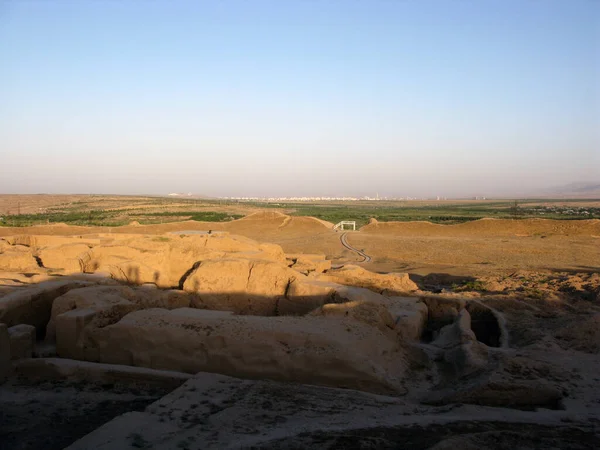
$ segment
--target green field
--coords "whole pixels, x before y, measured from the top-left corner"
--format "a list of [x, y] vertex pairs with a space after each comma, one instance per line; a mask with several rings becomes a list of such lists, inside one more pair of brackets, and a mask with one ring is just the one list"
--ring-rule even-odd
[[250, 212], [260, 210], [275, 210], [295, 216], [311, 216], [335, 223], [344, 220], [355, 220], [358, 226], [366, 225], [371, 217], [381, 221], [428, 221], [434, 223], [453, 224], [485, 218], [543, 218], [565, 220], [600, 219], [600, 200], [538, 200], [534, 199], [486, 201], [384, 201], [270, 203], [237, 201], [180, 199], [140, 197], [124, 201], [118, 208], [106, 206], [100, 198], [91, 197], [91, 201], [79, 201], [51, 207], [37, 214], [8, 214], [0, 218], [0, 226], [11, 226], [18, 227], [56, 223], [87, 226], [121, 226], [136, 221], [142, 224], [154, 224], [190, 220], [213, 222], [224, 222], [240, 218]]
[[531, 200], [514, 202], [508, 201], [472, 203], [445, 203], [436, 205], [426, 204], [413, 206], [410, 201], [403, 204], [395, 205], [384, 202], [356, 202], [356, 204], [278, 204], [276, 207], [285, 209], [290, 215], [310, 216], [335, 223], [345, 220], [355, 220], [358, 226], [366, 225], [371, 217], [383, 222], [390, 221], [428, 221], [433, 223], [454, 224], [485, 218], [503, 218], [507, 219], [536, 218], [542, 218], [562, 220], [575, 220], [600, 218], [600, 207], [578, 206], [576, 201], [568, 206], [538, 206], [539, 201]]
[[126, 225], [133, 221], [143, 224], [155, 224], [191, 220], [209, 222], [223, 222], [241, 218], [242, 215], [211, 211], [151, 212], [141, 212], [137, 210], [121, 210], [117, 211], [103, 210], [91, 210], [89, 211], [70, 211], [62, 212], [58, 211], [49, 213], [12, 215], [4, 217], [0, 221], [0, 226], [21, 227], [36, 225], [56, 223], [63, 223], [71, 225], [90, 226], [102, 226], [113, 227]]

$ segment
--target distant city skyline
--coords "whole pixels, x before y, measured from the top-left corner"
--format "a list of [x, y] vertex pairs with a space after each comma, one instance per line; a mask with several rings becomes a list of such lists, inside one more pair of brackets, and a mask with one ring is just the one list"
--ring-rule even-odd
[[581, 0], [510, 0], [498, 2], [430, 0], [418, 1], [226, 1], [83, 2], [56, 0], [49, 2], [0, 2], [0, 193], [87, 193], [163, 195], [170, 192], [193, 192], [213, 197], [240, 196], [362, 196], [367, 195], [429, 197], [516, 197], [580, 181], [598, 182], [600, 171], [600, 2]]
[[[269, 195], [234, 195], [228, 196], [218, 195], [210, 197], [225, 200], [268, 200], [272, 201], [285, 200], [304, 200], [308, 201], [319, 200], [425, 200], [435, 200], [472, 199], [478, 200], [508, 198], [521, 198], [530, 197], [548, 198], [554, 196], [562, 197], [569, 196], [573, 197], [600, 198], [600, 180], [596, 182], [584, 182], [570, 183], [566, 185], [548, 187], [541, 189], [525, 191], [518, 195], [482, 194], [474, 190], [469, 194], [456, 196], [440, 194], [425, 196], [398, 194], [363, 193], [352, 195], [343, 194], [297, 195], [278, 195], [273, 193]], [[203, 197], [205, 194], [192, 192], [184, 193], [171, 192], [165, 196], [176, 197]]]

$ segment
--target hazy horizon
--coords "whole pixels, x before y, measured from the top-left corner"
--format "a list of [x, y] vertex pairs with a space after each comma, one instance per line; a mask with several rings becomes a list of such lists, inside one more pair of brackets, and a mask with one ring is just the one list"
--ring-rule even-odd
[[61, 193], [162, 194], [186, 191], [209, 196], [412, 196], [417, 197], [516, 196], [581, 181], [600, 182], [600, 2], [582, 0], [512, 1], [405, 1], [345, 2], [340, 1], [112, 2], [0, 2], [0, 193]]

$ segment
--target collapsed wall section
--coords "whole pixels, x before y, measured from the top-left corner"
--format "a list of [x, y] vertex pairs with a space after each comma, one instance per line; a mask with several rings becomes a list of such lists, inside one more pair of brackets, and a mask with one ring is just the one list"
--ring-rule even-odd
[[183, 308], [178, 310], [150, 309], [130, 313], [117, 323], [101, 328], [90, 326], [94, 318], [94, 312], [89, 310], [72, 311], [58, 316], [57, 345], [61, 357], [113, 364], [119, 364], [194, 373], [201, 371], [220, 373], [249, 378], [260, 378], [344, 387], [382, 393], [395, 394], [403, 392], [401, 380], [406, 369], [406, 356], [393, 331], [386, 332], [350, 318], [335, 320], [325, 317], [276, 317], [238, 316], [228, 312]]

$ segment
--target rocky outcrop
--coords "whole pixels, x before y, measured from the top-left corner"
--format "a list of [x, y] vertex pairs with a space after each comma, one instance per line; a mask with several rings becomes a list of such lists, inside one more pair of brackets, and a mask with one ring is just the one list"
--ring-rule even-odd
[[46, 340], [52, 341], [56, 338], [57, 322], [57, 317], [69, 311], [86, 310], [94, 311], [94, 326], [102, 327], [115, 323], [130, 312], [148, 308], [155, 308], [176, 309], [190, 306], [190, 297], [186, 292], [175, 290], [159, 290], [142, 287], [136, 288], [118, 285], [111, 286], [92, 286], [74, 289], [55, 299], [52, 306], [51, 314], [46, 333]]
[[340, 286], [333, 283], [319, 281], [299, 276], [291, 281], [286, 293], [285, 297], [280, 299], [277, 305], [277, 315], [304, 315], [328, 303], [334, 303], [338, 301], [336, 298], [336, 291]]
[[86, 271], [93, 272], [99, 271], [109, 273], [114, 279], [133, 284], [140, 284], [149, 282], [154, 283], [162, 287], [170, 287], [177, 283], [170, 278], [167, 265], [169, 250], [167, 245], [153, 242], [149, 240], [149, 242], [145, 242], [149, 248], [145, 248], [139, 245], [131, 247], [120, 242], [115, 245], [93, 247], [90, 253], [89, 260], [85, 263]]
[[[200, 310], [183, 308], [175, 310], [151, 309], [130, 313], [117, 323], [101, 328], [88, 325], [78, 336], [64, 336], [67, 340], [82, 342], [81, 353], [86, 360], [195, 373], [199, 371], [217, 372], [251, 378], [264, 378], [352, 388], [382, 393], [400, 393], [405, 391], [400, 382], [406, 368], [404, 352], [392, 335], [383, 333], [376, 328], [349, 318], [334, 320], [324, 317], [274, 317], [236, 316], [229, 312]], [[62, 345], [60, 334], [57, 345]]]
[[335, 303], [352, 302], [354, 301], [359, 302], [368, 302], [377, 303], [386, 302], [386, 297], [383, 296], [365, 288], [356, 287], [341, 285], [337, 285], [335, 291]]
[[37, 261], [34, 257], [30, 248], [20, 245], [14, 245], [3, 248], [5, 249], [0, 254], [0, 271], [29, 272], [36, 272], [41, 271]]
[[562, 392], [544, 380], [508, 380], [494, 374], [473, 379], [464, 384], [454, 386], [442, 390], [429, 393], [423, 401], [428, 404], [439, 405], [461, 403], [529, 410], [533, 410], [539, 407], [550, 409], [561, 409]]
[[66, 273], [84, 272], [87, 268], [85, 265], [89, 259], [89, 255], [90, 247], [84, 243], [69, 243], [56, 246], [44, 247], [38, 252], [38, 256], [46, 268], [58, 269]]
[[112, 278], [128, 284], [137, 284], [152, 283], [164, 288], [176, 286], [175, 280], [167, 277], [161, 271], [156, 268], [160, 265], [149, 265], [138, 260], [119, 260], [114, 257], [106, 258], [104, 263], [99, 266], [98, 270], [109, 273]]
[[286, 256], [281, 246], [275, 244], [267, 243], [262, 243], [258, 245], [257, 255], [254, 256], [255, 259], [263, 259], [278, 262], [283, 264], [286, 263]]
[[[331, 266], [322, 256], [296, 257], [291, 269], [280, 247], [226, 235], [164, 236], [125, 236], [99, 238], [98, 242], [52, 242], [38, 249], [35, 240], [30, 241], [31, 249], [54, 270], [71, 271], [77, 265], [81, 271], [94, 273], [71, 275], [66, 279], [50, 281], [9, 293], [0, 300], [0, 319], [12, 325], [28, 323], [37, 327], [39, 337], [45, 337], [48, 345], [55, 343], [58, 355], [65, 358], [192, 372], [206, 370], [246, 377], [259, 377], [322, 384], [398, 394], [405, 391], [401, 382], [408, 365], [403, 342], [415, 340], [427, 308], [416, 300], [386, 297], [377, 292], [390, 292], [406, 285], [399, 276], [373, 274], [360, 268], [331, 272], [348, 284], [353, 277], [372, 289], [333, 282], [328, 274], [321, 273]], [[110, 274], [110, 278], [97, 278], [102, 272]], [[157, 289], [175, 285], [184, 289]]]
[[338, 304], [328, 304], [321, 307], [310, 313], [310, 316], [320, 316], [342, 318], [348, 318], [376, 328], [383, 332], [389, 332], [394, 328], [395, 322], [387, 307], [383, 303], [361, 302], [349, 302]]
[[132, 386], [138, 388], [142, 386], [149, 386], [164, 389], [168, 392], [179, 387], [193, 375], [170, 371], [163, 371], [131, 366], [100, 364], [61, 358], [34, 358], [15, 362], [14, 367], [16, 374], [22, 379], [33, 383], [53, 381], [65, 381], [84, 384], [91, 383], [96, 383], [104, 385]]
[[402, 339], [408, 341], [417, 341], [421, 339], [428, 319], [429, 310], [426, 304], [417, 297], [390, 297], [387, 307], [394, 320], [394, 328]]
[[424, 336], [425, 340], [432, 340], [436, 338], [441, 328], [454, 322], [458, 316], [460, 310], [464, 309], [467, 302], [463, 299], [436, 297], [423, 297], [421, 302], [425, 303], [428, 309], [428, 317], [426, 326], [424, 332]]
[[290, 267], [299, 272], [306, 275], [310, 273], [322, 273], [330, 269], [331, 269], [331, 261], [325, 259], [325, 255], [301, 254], [296, 255], [287, 255], [287, 259], [291, 261]]
[[361, 267], [353, 265], [347, 265], [339, 269], [328, 270], [320, 279], [326, 281], [330, 281], [344, 285], [360, 287], [366, 288], [385, 295], [399, 295], [413, 292], [418, 290], [418, 286], [409, 278], [408, 274], [403, 273], [393, 274], [380, 274], [371, 272]]
[[488, 364], [488, 348], [483, 344], [477, 341], [475, 334], [471, 329], [471, 316], [467, 310], [463, 309], [459, 313], [454, 323], [446, 326], [442, 328], [436, 340], [431, 343], [431, 345], [440, 349], [443, 351], [443, 360], [451, 369], [454, 376], [459, 378], [470, 375], [483, 369]]
[[215, 309], [231, 311], [241, 314], [272, 316], [276, 314], [278, 301], [284, 297], [289, 286], [300, 274], [278, 263], [261, 260], [235, 259], [228, 259], [203, 261], [192, 271], [183, 284], [183, 290], [197, 294], [194, 306], [200, 308]]
[[66, 237], [56, 242], [36, 239], [27, 241], [35, 247], [40, 259], [46, 267], [66, 273], [79, 272], [100, 272], [109, 273], [114, 279], [133, 284], [153, 283], [163, 288], [177, 288], [194, 265], [200, 261], [219, 259], [229, 257], [270, 261], [285, 264], [286, 258], [280, 246], [273, 244], [262, 244], [247, 238], [220, 233], [212, 235], [172, 236], [119, 235], [103, 236], [97, 239], [72, 239], [70, 243]]
[[33, 286], [24, 288], [11, 292], [0, 298], [0, 322], [5, 323], [9, 326], [21, 324], [26, 324], [35, 326], [39, 336], [44, 336], [47, 323], [50, 319], [52, 306], [54, 300], [72, 289], [91, 285], [91, 282], [81, 281], [65, 280], [63, 281], [53, 281], [43, 282]]

